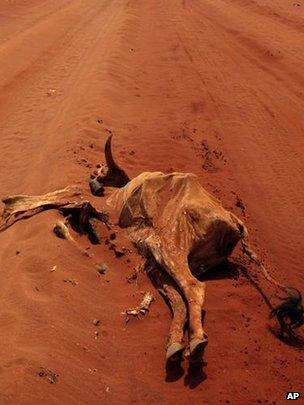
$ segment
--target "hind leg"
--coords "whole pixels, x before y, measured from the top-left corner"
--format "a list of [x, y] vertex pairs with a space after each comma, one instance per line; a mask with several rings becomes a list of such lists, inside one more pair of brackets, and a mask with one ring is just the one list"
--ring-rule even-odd
[[190, 361], [196, 362], [201, 360], [204, 350], [208, 342], [208, 337], [202, 326], [202, 309], [205, 296], [205, 283], [200, 282], [196, 280], [188, 283], [190, 284], [185, 288], [185, 295], [188, 303], [189, 313], [189, 335], [190, 339], [189, 343], [190, 355]]
[[152, 264], [147, 271], [150, 278], [155, 286], [162, 295], [167, 303], [169, 304], [172, 314], [172, 320], [167, 341], [166, 361], [181, 361], [185, 347], [184, 334], [184, 329], [187, 319], [187, 308], [175, 282], [160, 266], [155, 263]]
[[202, 321], [202, 309], [205, 296], [205, 290], [206, 286], [204, 282], [198, 281], [192, 274], [186, 261], [177, 256], [173, 258], [166, 256], [165, 252], [162, 252], [162, 256], [164, 261], [164, 266], [166, 271], [174, 280], [178, 286], [187, 304], [189, 316], [189, 335], [190, 357], [190, 361], [199, 361], [201, 358], [208, 341], [208, 337], [203, 328]]
[[175, 253], [163, 248], [162, 244], [158, 241], [149, 240], [149, 249], [155, 260], [159, 263], [161, 267], [174, 281], [178, 287], [178, 290], [185, 300], [188, 311], [189, 323], [189, 335], [190, 357], [190, 361], [200, 361], [202, 357], [205, 348], [208, 342], [208, 338], [203, 328], [202, 321], [202, 308], [204, 300], [206, 286], [204, 282], [200, 282], [193, 276], [189, 267], [185, 252]]
[[173, 316], [168, 337], [167, 346], [166, 359], [172, 361], [181, 359], [185, 348], [184, 335], [184, 328], [187, 318], [187, 310], [183, 299], [175, 287], [171, 286], [173, 285], [164, 284], [163, 289], [165, 295], [169, 302], [172, 312]]

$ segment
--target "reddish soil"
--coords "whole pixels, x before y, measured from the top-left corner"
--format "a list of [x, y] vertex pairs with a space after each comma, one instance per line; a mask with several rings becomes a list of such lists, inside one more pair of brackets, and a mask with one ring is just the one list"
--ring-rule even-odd
[[[97, 207], [105, 202], [89, 195], [87, 180], [95, 165], [103, 159], [102, 150], [107, 130], [113, 131], [115, 153], [119, 162], [131, 176], [152, 170], [193, 172], [200, 177], [202, 184], [248, 225], [253, 245], [277, 279], [299, 288], [303, 287], [304, 215], [303, 159], [304, 45], [304, 0], [156, 0], [0, 0], [0, 106], [1, 196], [12, 194], [40, 194], [73, 184], [80, 184]], [[1, 304], [0, 357], [0, 404], [172, 404], [176, 403], [225, 404], [283, 403], [286, 390], [303, 391], [303, 352], [278, 340], [268, 329], [268, 309], [259, 293], [243, 275], [220, 277], [207, 282], [205, 327], [209, 337], [203, 370], [189, 370], [186, 360], [182, 368], [167, 372], [164, 367], [165, 343], [170, 321], [169, 309], [144, 275], [139, 276], [138, 285], [125, 281], [139, 261], [135, 251], [117, 260], [104, 244], [92, 247], [84, 237], [78, 240], [94, 254], [94, 260], [106, 263], [110, 269], [103, 277], [97, 274], [91, 259], [83, 256], [72, 246], [54, 236], [51, 229], [59, 213], [49, 211], [16, 224], [0, 235]], [[143, 291], [152, 290], [156, 298], [148, 315], [142, 320], [133, 319], [126, 325], [121, 311], [137, 304]], [[39, 376], [40, 366], [59, 375], [52, 385], [46, 375]], [[261, 287], [271, 296], [272, 290], [261, 280]], [[100, 319], [100, 326], [93, 326], [93, 319]], [[233, 261], [241, 259], [237, 251]]]

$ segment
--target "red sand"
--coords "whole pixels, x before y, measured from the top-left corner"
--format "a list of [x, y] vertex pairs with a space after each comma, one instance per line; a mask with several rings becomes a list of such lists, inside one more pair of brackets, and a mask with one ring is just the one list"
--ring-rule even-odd
[[[114, 148], [119, 163], [133, 176], [143, 171], [188, 171], [198, 174], [203, 185], [247, 223], [254, 246], [279, 280], [301, 288], [304, 244], [303, 129], [304, 73], [304, 2], [266, 0], [151, 0], [0, 0], [0, 106], [1, 196], [21, 193], [38, 194], [76, 183], [86, 186], [89, 174], [96, 163], [102, 160], [102, 148], [107, 128], [115, 133]], [[242, 276], [238, 280], [222, 279], [208, 282], [207, 289], [205, 326], [209, 336], [204, 373], [188, 373], [186, 361], [183, 369], [167, 375], [164, 366], [165, 342], [170, 320], [168, 309], [155, 291], [156, 301], [145, 319], [125, 324], [121, 311], [137, 304], [143, 291], [153, 288], [143, 274], [137, 286], [125, 281], [139, 259], [135, 253], [118, 260], [103, 246], [90, 248], [98, 261], [107, 263], [110, 271], [99, 278], [91, 261], [65, 242], [54, 237], [51, 230], [58, 213], [46, 212], [26, 221], [20, 222], [0, 235], [1, 257], [0, 404], [129, 404], [178, 403], [221, 404], [283, 403], [286, 390], [303, 390], [303, 354], [279, 341], [267, 329], [268, 310], [259, 293]], [[59, 374], [55, 385], [37, 375], [42, 366]], [[236, 205], [236, 194], [246, 206], [244, 215]], [[102, 320], [99, 328], [92, 325], [95, 318]], [[65, 283], [64, 279], [76, 280], [78, 284]], [[98, 206], [101, 199], [90, 197]], [[82, 246], [90, 246], [83, 237]], [[100, 331], [96, 340], [94, 330]]]

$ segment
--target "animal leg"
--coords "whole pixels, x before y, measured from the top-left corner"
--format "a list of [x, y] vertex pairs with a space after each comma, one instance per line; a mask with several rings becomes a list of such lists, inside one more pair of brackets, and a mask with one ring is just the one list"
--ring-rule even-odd
[[205, 283], [197, 280], [192, 274], [189, 268], [186, 260], [181, 257], [175, 256], [174, 259], [167, 255], [163, 250], [160, 256], [158, 251], [155, 257], [161, 257], [163, 261], [163, 265], [170, 276], [174, 279], [184, 296], [188, 305], [189, 321], [189, 330], [190, 360], [197, 361], [201, 356], [208, 342], [208, 338], [203, 329], [201, 316], [202, 314], [202, 307], [205, 295]]
[[167, 341], [166, 361], [181, 361], [185, 347], [184, 334], [184, 329], [187, 319], [187, 308], [175, 282], [157, 263], [154, 263], [146, 269], [149, 276], [155, 286], [162, 295], [171, 308], [172, 314], [172, 320]]
[[184, 327], [187, 320], [187, 309], [183, 299], [177, 290], [171, 285], [164, 284], [163, 289], [166, 296], [170, 304], [172, 311], [173, 316], [170, 328], [167, 344], [166, 361], [173, 361], [180, 360], [182, 356], [183, 352], [185, 348], [184, 335]]
[[190, 361], [196, 361], [200, 359], [206, 346], [208, 342], [208, 337], [204, 330], [202, 326], [202, 308], [205, 296], [205, 283], [200, 282], [195, 279], [188, 284], [184, 291], [188, 303], [189, 319], [189, 334], [190, 338], [189, 342], [190, 356]]

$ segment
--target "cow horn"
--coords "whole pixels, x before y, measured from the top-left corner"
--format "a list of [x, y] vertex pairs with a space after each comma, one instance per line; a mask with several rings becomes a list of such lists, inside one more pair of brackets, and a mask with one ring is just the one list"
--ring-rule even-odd
[[123, 187], [131, 180], [124, 170], [120, 168], [114, 160], [112, 152], [112, 133], [106, 140], [104, 151], [106, 162], [108, 169], [107, 175], [104, 177], [102, 182], [104, 186]]
[[118, 166], [114, 160], [112, 152], [112, 135], [113, 137], [112, 133], [107, 139], [105, 145], [104, 151], [105, 155], [106, 163], [109, 169], [109, 170], [118, 168]]

